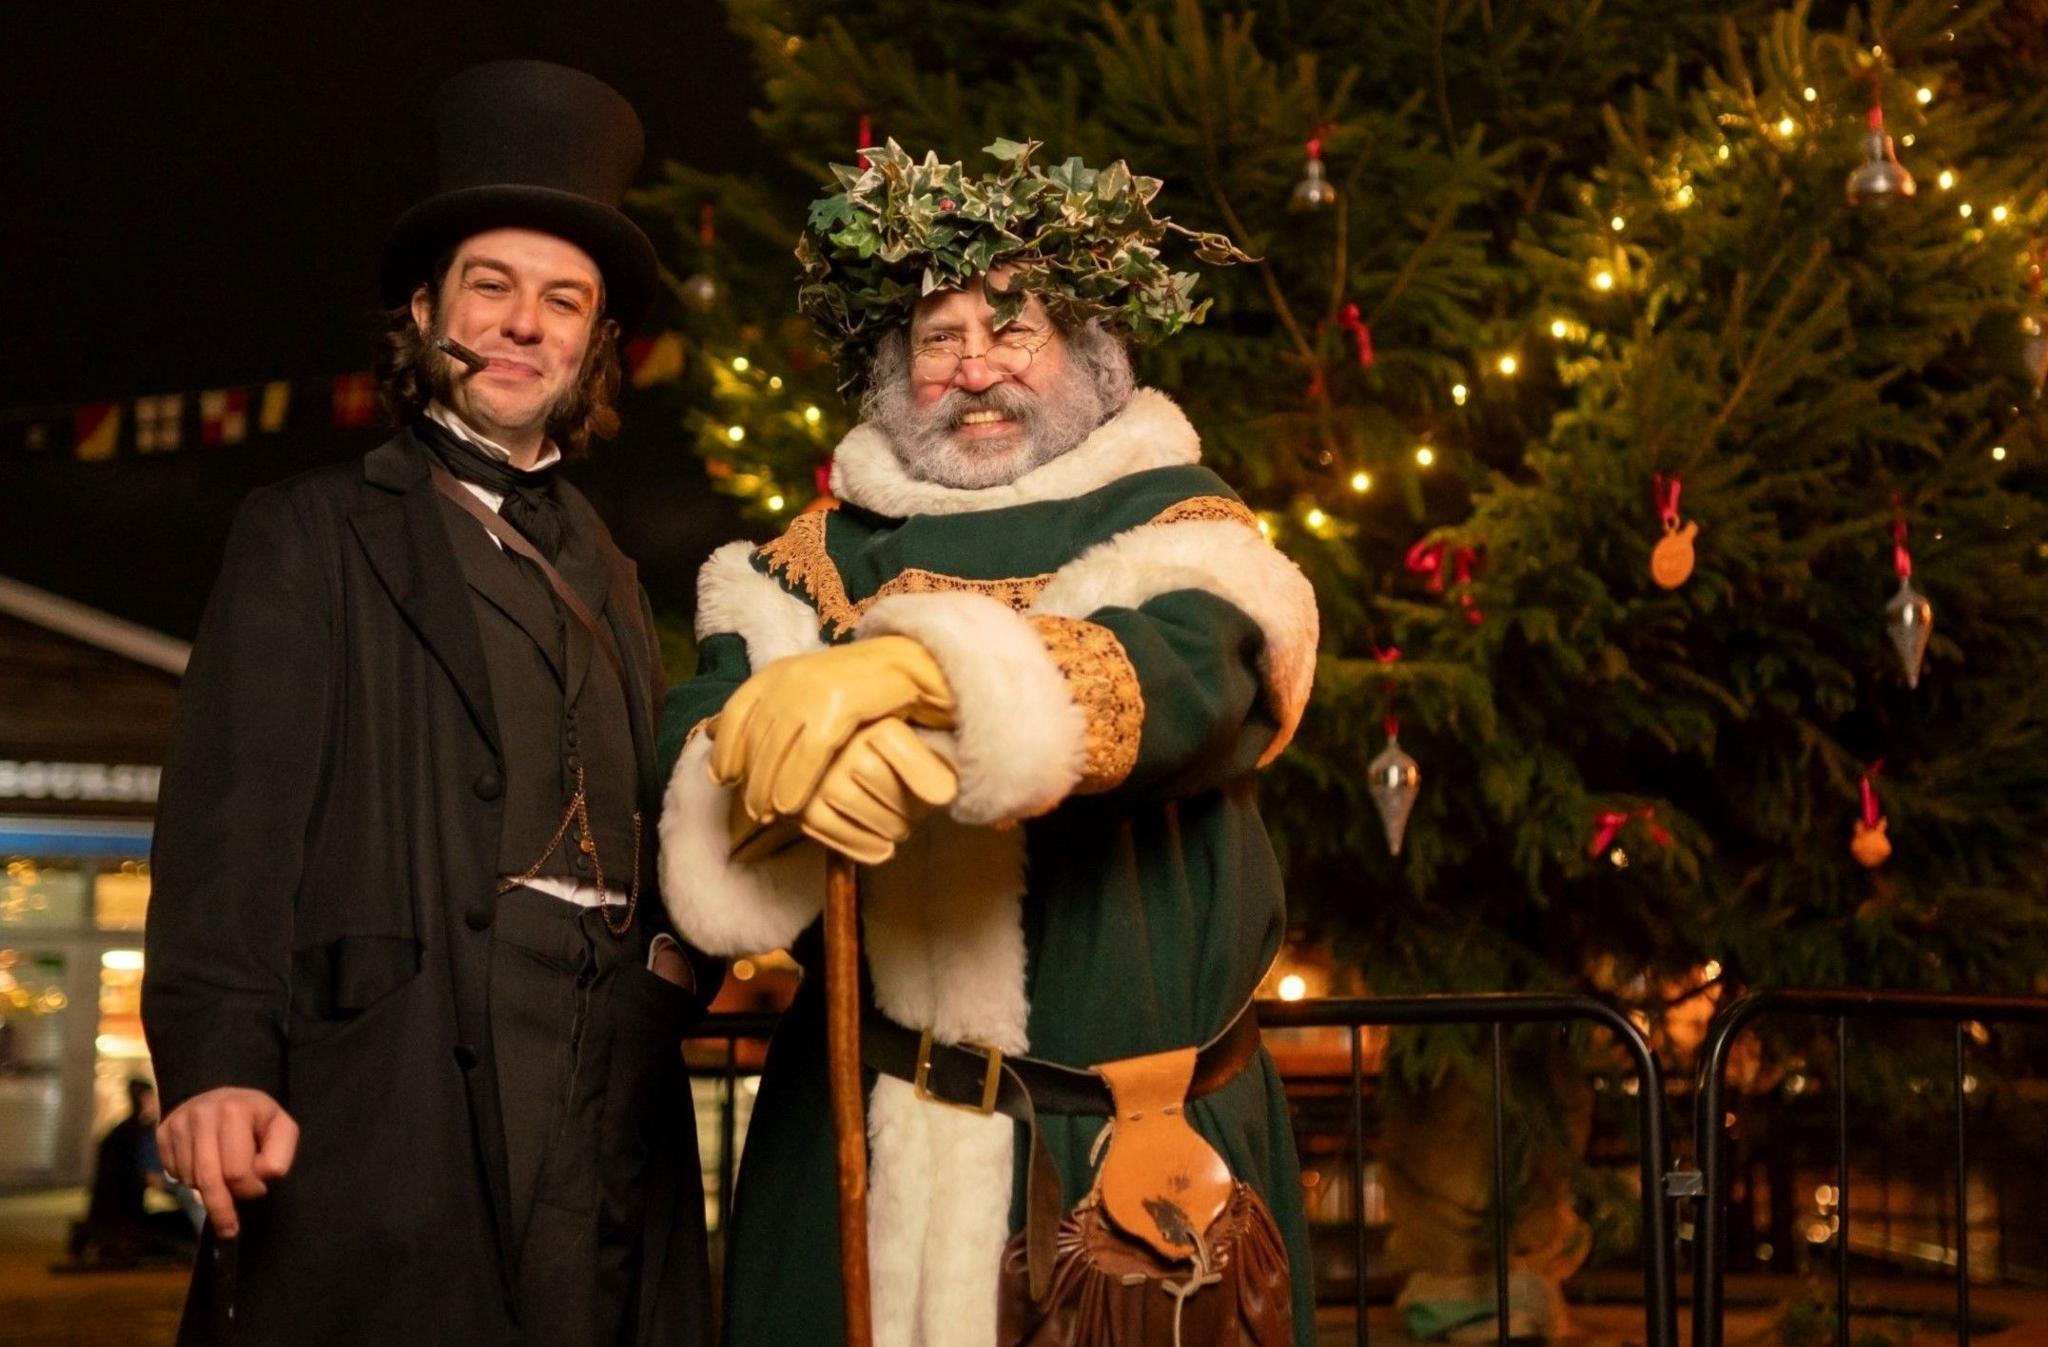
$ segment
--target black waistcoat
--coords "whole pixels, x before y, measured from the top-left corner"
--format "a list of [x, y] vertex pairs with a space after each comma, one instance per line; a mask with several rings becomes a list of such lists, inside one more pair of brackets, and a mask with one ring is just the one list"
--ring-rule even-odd
[[[505, 763], [499, 869], [504, 876], [525, 875], [559, 830], [582, 768], [596, 856], [580, 848], [580, 829], [574, 823], [538, 871], [543, 875], [594, 881], [601, 867], [606, 886], [625, 892], [633, 885], [637, 767], [624, 693], [610, 662], [555, 596], [537, 569], [503, 552], [478, 523], [450, 501], [441, 505], [470, 594], [482, 642]], [[609, 573], [593, 541], [572, 527], [555, 565], [601, 623]], [[642, 829], [642, 847], [651, 846], [652, 827]]]

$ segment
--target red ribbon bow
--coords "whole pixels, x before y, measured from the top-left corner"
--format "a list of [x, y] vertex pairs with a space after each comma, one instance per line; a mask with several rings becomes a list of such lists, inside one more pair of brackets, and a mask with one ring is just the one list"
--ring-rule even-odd
[[1352, 302], [1345, 305], [1340, 318], [1340, 324], [1355, 338], [1359, 367], [1371, 368], [1376, 360], [1369, 326], [1363, 321], [1359, 304]]
[[[1383, 724], [1386, 734], [1391, 738], [1397, 736], [1399, 731], [1399, 722], [1392, 710], [1392, 703], [1395, 685], [1390, 677], [1384, 684], [1388, 699], [1388, 710], [1384, 718]], [[1400, 660], [1402, 656], [1401, 651], [1396, 647], [1389, 647], [1384, 650], [1374, 647], [1374, 659], [1380, 664], [1390, 666]]]
[[1476, 627], [1484, 618], [1468, 589], [1478, 561], [1477, 549], [1463, 546], [1451, 552], [1444, 543], [1422, 540], [1412, 546], [1406, 555], [1406, 564], [1409, 570], [1428, 577], [1427, 586], [1430, 593], [1443, 593], [1445, 588], [1445, 561], [1448, 556], [1452, 573], [1459, 588], [1458, 599], [1466, 621]]
[[1655, 807], [1646, 805], [1634, 810], [1608, 810], [1595, 813], [1595, 832], [1588, 848], [1588, 855], [1597, 857], [1612, 845], [1625, 825], [1633, 818], [1638, 818], [1648, 824], [1650, 840], [1659, 847], [1668, 847], [1673, 840], [1668, 831], [1655, 822]]
[[1675, 473], [1668, 479], [1661, 473], [1653, 476], [1653, 488], [1656, 506], [1662, 521], [1667, 529], [1676, 529], [1679, 524], [1679, 503], [1682, 486], [1682, 478]]
[[1880, 758], [1862, 773], [1859, 782], [1862, 823], [1867, 828], [1876, 828], [1882, 821], [1882, 815], [1873, 779], [1882, 769], [1884, 759]]

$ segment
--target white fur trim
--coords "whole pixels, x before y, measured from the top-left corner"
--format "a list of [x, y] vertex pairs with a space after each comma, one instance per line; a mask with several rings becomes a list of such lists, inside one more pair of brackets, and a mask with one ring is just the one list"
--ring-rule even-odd
[[755, 546], [738, 540], [716, 549], [699, 570], [695, 630], [698, 641], [722, 633], [738, 633], [746, 643], [750, 668], [755, 671], [779, 658], [823, 648], [818, 614], [808, 603], [782, 588], [778, 581], [756, 569], [750, 559]]
[[1270, 710], [1281, 727], [1261, 759], [1262, 765], [1277, 757], [1296, 732], [1313, 683], [1320, 624], [1312, 587], [1295, 564], [1256, 533], [1235, 521], [1189, 521], [1134, 528], [1090, 549], [1060, 569], [1032, 606], [1032, 611], [1081, 619], [1107, 606], [1135, 607], [1174, 590], [1200, 589], [1227, 600], [1257, 623], [1265, 637], [1261, 665]]
[[729, 956], [755, 954], [787, 946], [817, 916], [822, 906], [825, 876], [824, 849], [806, 840], [760, 862], [741, 864], [729, 861], [729, 809], [734, 788], [715, 784], [707, 773], [711, 739], [701, 733], [686, 743], [666, 791], [659, 825], [661, 874], [665, 904], [680, 933], [708, 953]]
[[980, 594], [954, 592], [892, 596], [873, 606], [856, 629], [859, 637], [901, 633], [919, 642], [931, 653], [951, 685], [957, 708], [957, 759], [961, 790], [952, 808], [953, 817], [969, 824], [1005, 823], [1046, 813], [1058, 805], [1080, 780], [1085, 762], [1085, 717], [1068, 689], [1065, 678], [1031, 623], [1004, 603]]
[[1164, 392], [1140, 387], [1122, 409], [1070, 451], [1007, 484], [981, 489], [961, 489], [909, 478], [885, 434], [865, 422], [845, 436], [834, 451], [831, 485], [835, 496], [890, 518], [966, 513], [1078, 497], [1138, 471], [1196, 463], [1200, 457], [1199, 437], [1181, 409]]
[[878, 1079], [869, 1101], [868, 1122], [872, 1168], [869, 1211], [871, 1294], [876, 1347], [989, 1347], [996, 1342], [1000, 1255], [1007, 1240], [1015, 1124], [1001, 1113], [986, 1117], [916, 1099], [911, 1083], [885, 1076]]
[[[1000, 1255], [1008, 1235], [1014, 1125], [1004, 1116], [982, 1117], [916, 1098], [910, 1084], [883, 1075], [872, 1090], [868, 1114], [871, 1159], [870, 1264], [878, 1347], [980, 1347], [993, 1342]], [[935, 815], [888, 862], [863, 874], [864, 939], [878, 1008], [902, 1025], [929, 1030], [942, 1042], [983, 1041], [1014, 1055], [1028, 1048], [1021, 901], [1025, 885], [1022, 831], [972, 827]]]

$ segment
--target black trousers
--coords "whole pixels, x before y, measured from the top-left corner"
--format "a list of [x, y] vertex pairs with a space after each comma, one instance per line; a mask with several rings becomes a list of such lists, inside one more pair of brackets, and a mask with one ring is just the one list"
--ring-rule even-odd
[[663, 1082], [679, 1069], [678, 1020], [660, 1012], [665, 992], [680, 1006], [686, 994], [645, 970], [645, 939], [636, 931], [617, 938], [604, 927], [602, 914], [524, 888], [499, 897], [493, 932], [489, 1007], [508, 1162], [516, 1263], [514, 1289], [523, 1339], [550, 1347], [609, 1347], [634, 1342], [644, 1210], [639, 1181], [652, 1112], [664, 1099]]

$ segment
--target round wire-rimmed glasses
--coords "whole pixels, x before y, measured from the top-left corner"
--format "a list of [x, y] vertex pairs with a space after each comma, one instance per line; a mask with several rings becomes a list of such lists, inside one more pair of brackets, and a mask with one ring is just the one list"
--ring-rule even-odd
[[1020, 335], [993, 342], [981, 353], [964, 352], [964, 342], [956, 339], [949, 342], [931, 341], [915, 350], [912, 355], [913, 371], [918, 380], [937, 383], [951, 381], [963, 360], [981, 359], [994, 371], [1007, 377], [1021, 375], [1030, 365], [1034, 355], [1051, 341], [1052, 333], [1028, 336]]

